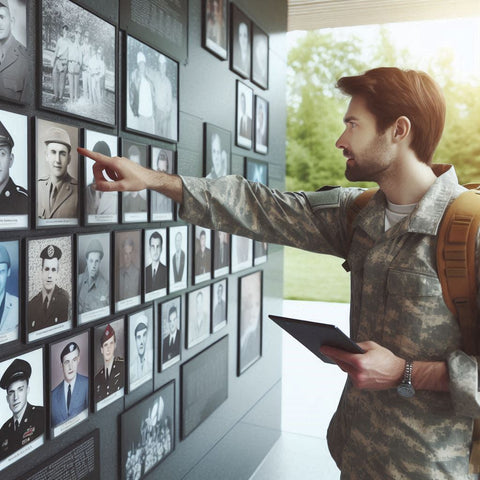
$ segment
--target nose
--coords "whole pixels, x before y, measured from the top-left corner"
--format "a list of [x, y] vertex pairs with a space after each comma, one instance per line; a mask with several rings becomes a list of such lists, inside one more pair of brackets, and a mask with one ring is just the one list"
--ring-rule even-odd
[[336, 148], [341, 149], [345, 149], [347, 148], [345, 138], [344, 140], [345, 133], [346, 132], [342, 133], [335, 143]]

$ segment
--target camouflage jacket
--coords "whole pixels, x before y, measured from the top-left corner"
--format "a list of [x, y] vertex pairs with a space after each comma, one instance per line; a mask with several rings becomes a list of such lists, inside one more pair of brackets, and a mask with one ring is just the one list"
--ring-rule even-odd
[[395, 389], [380, 391], [358, 390], [347, 380], [339, 405], [328, 430], [329, 448], [345, 479], [463, 480], [473, 478], [468, 473], [468, 461], [474, 417], [480, 416], [480, 402], [477, 360], [461, 351], [460, 331], [456, 320], [445, 304], [436, 269], [436, 236], [440, 222], [449, 203], [464, 190], [459, 186], [454, 169], [438, 165], [437, 179], [409, 216], [385, 232], [384, 227], [386, 199], [382, 191], [378, 192], [356, 218], [350, 247], [345, 211], [361, 190], [357, 188], [327, 187], [311, 193], [282, 193], [234, 176], [211, 180], [182, 177], [184, 190], [180, 216], [186, 221], [212, 229], [247, 236], [255, 239], [338, 256], [346, 259], [351, 269], [350, 335], [356, 341], [372, 340], [389, 349], [398, 356], [415, 360], [447, 362], [450, 378], [450, 392], [418, 391], [412, 399], [400, 398]]

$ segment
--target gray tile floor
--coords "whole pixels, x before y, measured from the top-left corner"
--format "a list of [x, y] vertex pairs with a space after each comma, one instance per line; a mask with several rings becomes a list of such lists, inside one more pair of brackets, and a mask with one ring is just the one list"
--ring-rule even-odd
[[[283, 338], [282, 397], [282, 435], [253, 475], [249, 480], [338, 480], [340, 474], [329, 454], [325, 438], [328, 424], [338, 402], [345, 379], [345, 374], [336, 367], [322, 362], [285, 332]], [[284, 301], [284, 315], [307, 320], [335, 324], [348, 334], [348, 323], [349, 305], [312, 302]]]

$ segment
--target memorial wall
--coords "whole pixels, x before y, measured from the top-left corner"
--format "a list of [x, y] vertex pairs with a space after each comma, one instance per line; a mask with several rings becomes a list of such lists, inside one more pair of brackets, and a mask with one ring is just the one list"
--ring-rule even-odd
[[235, 173], [282, 190], [285, 177], [286, 0], [102, 0], [0, 0], [0, 478], [10, 479], [248, 478], [278, 437], [280, 424], [281, 335], [266, 314], [281, 312], [283, 257], [282, 248], [184, 223], [172, 201], [157, 192], [97, 192], [93, 185], [92, 160], [77, 153], [78, 146], [109, 156], [124, 156], [154, 170], [212, 179]]

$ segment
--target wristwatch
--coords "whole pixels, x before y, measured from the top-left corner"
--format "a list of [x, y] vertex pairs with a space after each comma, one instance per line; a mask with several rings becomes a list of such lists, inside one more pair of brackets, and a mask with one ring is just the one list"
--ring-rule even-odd
[[412, 384], [413, 361], [406, 360], [405, 365], [404, 375], [401, 383], [398, 385], [397, 390], [398, 394], [402, 397], [407, 398], [413, 397], [415, 394], [415, 390]]

